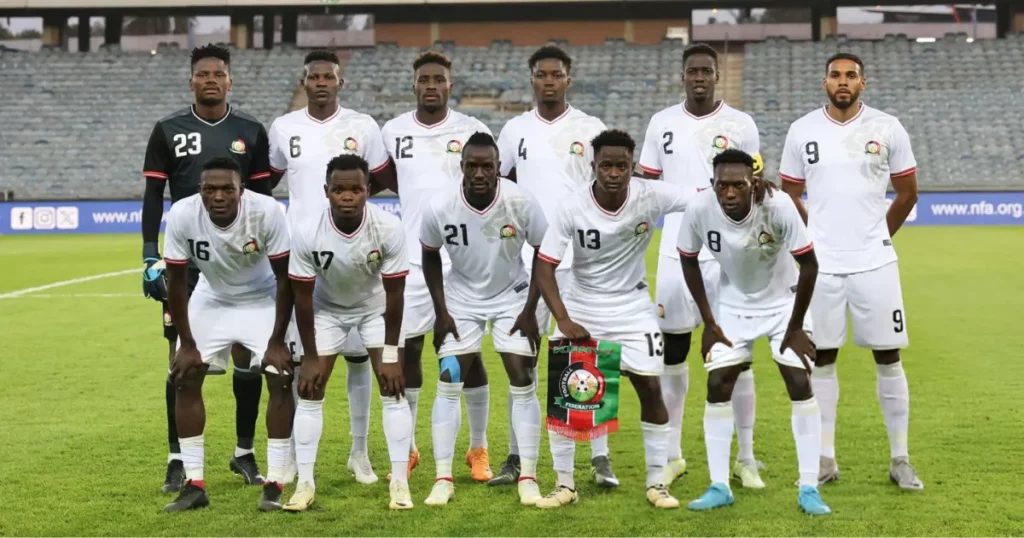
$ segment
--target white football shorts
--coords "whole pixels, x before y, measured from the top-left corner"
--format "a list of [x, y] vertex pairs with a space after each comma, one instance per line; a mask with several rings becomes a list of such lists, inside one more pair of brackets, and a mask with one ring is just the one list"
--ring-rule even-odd
[[[346, 357], [360, 357], [368, 355], [359, 333], [358, 327], [352, 327], [345, 339], [343, 347], [338, 353]], [[293, 358], [293, 362], [297, 364], [301, 362], [303, 352], [303, 348], [295, 320], [293, 311], [292, 319], [288, 327], [286, 335], [286, 343]], [[318, 354], [323, 351], [318, 348]]]
[[846, 313], [848, 308], [851, 316], [854, 343], [859, 346], [874, 350], [904, 349], [909, 345], [905, 312], [898, 266], [898, 262], [893, 262], [873, 270], [850, 274], [831, 274], [819, 273], [809, 311], [814, 318], [815, 342], [820, 349], [838, 349], [845, 343], [847, 327]]
[[[658, 312], [658, 323], [663, 333], [682, 334], [689, 333], [702, 324], [699, 310], [686, 285], [679, 258], [661, 254], [658, 261], [655, 294]], [[700, 267], [709, 303], [714, 311], [719, 290], [720, 266], [716, 259], [700, 260]]]
[[[709, 357], [704, 357], [704, 365], [707, 371], [752, 362], [753, 342], [762, 337], [769, 338], [772, 355], [777, 363], [796, 368], [804, 368], [803, 363], [798, 355], [790, 349], [780, 353], [780, 349], [792, 312], [792, 303], [783, 309], [766, 312], [732, 310], [727, 307], [721, 307], [716, 319], [725, 336], [732, 342], [732, 348], [720, 343], [713, 345]], [[805, 316], [804, 329], [813, 340], [810, 316]]]
[[447, 335], [444, 342], [438, 352], [440, 358], [452, 355], [460, 355], [481, 352], [484, 336], [490, 330], [495, 351], [531, 357], [535, 355], [530, 346], [529, 340], [518, 331], [512, 335], [508, 334], [526, 304], [527, 290], [516, 292], [511, 290], [506, 294], [510, 297], [495, 299], [494, 304], [501, 305], [502, 311], [496, 314], [481, 314], [477, 308], [463, 308], [456, 302], [448, 302], [448, 311], [455, 321], [460, 339], [456, 341], [453, 335]]
[[[192, 334], [204, 363], [209, 365], [208, 374], [222, 374], [226, 372], [231, 361], [231, 346], [237, 343], [252, 351], [250, 370], [260, 371], [267, 344], [274, 327], [276, 312], [276, 304], [274, 296], [270, 295], [262, 299], [244, 303], [224, 302], [200, 287], [194, 292], [189, 300], [188, 309]], [[179, 336], [178, 347], [182, 343]]]

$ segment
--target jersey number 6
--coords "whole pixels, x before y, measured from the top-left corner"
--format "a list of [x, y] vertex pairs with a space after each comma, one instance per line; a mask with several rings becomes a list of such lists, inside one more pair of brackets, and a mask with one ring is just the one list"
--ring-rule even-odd
[[292, 136], [289, 140], [289, 149], [291, 158], [298, 158], [301, 154], [301, 148], [299, 144], [301, 139], [300, 136]]

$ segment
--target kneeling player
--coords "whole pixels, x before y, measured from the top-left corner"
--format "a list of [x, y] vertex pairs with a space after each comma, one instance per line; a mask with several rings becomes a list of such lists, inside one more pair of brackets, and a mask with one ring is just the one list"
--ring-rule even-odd
[[[440, 359], [440, 378], [432, 415], [433, 444], [438, 476], [426, 505], [444, 505], [455, 496], [452, 472], [455, 443], [461, 421], [460, 399], [463, 389], [461, 374], [480, 360], [483, 338], [490, 322], [494, 347], [501, 357], [510, 381], [512, 427], [519, 444], [522, 470], [518, 483], [521, 504], [534, 505], [541, 497], [536, 479], [541, 413], [531, 369], [540, 339], [536, 316], [540, 290], [531, 285], [521, 254], [524, 242], [539, 246], [547, 227], [540, 205], [514, 182], [498, 177], [498, 147], [491, 134], [479, 132], [470, 137], [462, 149], [462, 182], [455, 187], [443, 190], [424, 214], [421, 234], [423, 269], [435, 310], [434, 344]], [[446, 287], [440, 250], [443, 246], [450, 255], [452, 264]]]
[[[704, 433], [712, 485], [704, 495], [687, 506], [693, 510], [706, 510], [734, 503], [728, 480], [734, 416], [731, 397], [738, 376], [752, 360], [752, 346], [755, 339], [767, 336], [792, 402], [792, 427], [796, 444], [800, 476], [798, 503], [807, 514], [822, 515], [832, 513], [817, 491], [821, 425], [820, 411], [810, 385], [811, 361], [814, 357], [814, 346], [803, 327], [817, 276], [817, 261], [805, 227], [791, 199], [779, 196], [766, 199], [761, 206], [753, 204], [752, 190], [754, 182], [752, 156], [731, 148], [713, 158], [714, 186], [693, 198], [684, 216], [677, 242], [686, 284], [698, 306], [705, 328], [702, 338], [702, 352], [708, 372]], [[697, 256], [704, 244], [719, 263], [723, 274], [716, 312], [710, 307]], [[788, 251], [800, 265], [799, 278], [795, 275], [795, 268]]]
[[[165, 506], [165, 511], [174, 512], [203, 507], [209, 504], [203, 478], [205, 410], [202, 393], [203, 382], [208, 369], [226, 370], [232, 345], [239, 344], [252, 352], [251, 369], [257, 369], [265, 354], [278, 362], [291, 360], [284, 340], [292, 297], [286, 284], [289, 258], [289, 236], [285, 217], [272, 197], [242, 190], [239, 165], [232, 158], [216, 158], [205, 164], [200, 179], [199, 193], [177, 202], [168, 214], [164, 250], [168, 282], [168, 301], [179, 338], [178, 350], [172, 364], [171, 375], [177, 390], [175, 414], [187, 482], [175, 501]], [[190, 299], [187, 286], [189, 260], [199, 268], [201, 277]], [[271, 384], [271, 399], [277, 391]], [[275, 304], [275, 276], [277, 297]]]
[[294, 424], [294, 435], [299, 476], [296, 492], [284, 507], [285, 511], [303, 511], [313, 504], [315, 493], [313, 470], [323, 426], [323, 406], [326, 384], [339, 352], [344, 349], [351, 330], [355, 327], [369, 355], [382, 394], [384, 431], [392, 464], [390, 489], [391, 509], [409, 509], [413, 507], [406, 478], [412, 427], [410, 408], [404, 398], [404, 381], [398, 357], [403, 307], [403, 293], [408, 264], [401, 224], [398, 218], [367, 202], [369, 171], [366, 161], [356, 155], [341, 155], [328, 163], [325, 191], [331, 206], [318, 215], [298, 223], [293, 228], [293, 253], [289, 269], [295, 292], [295, 317], [304, 352], [298, 381], [299, 397]]
[[[647, 289], [645, 255], [656, 222], [666, 214], [685, 210], [685, 192], [674, 185], [632, 178], [635, 143], [627, 133], [608, 129], [593, 139], [595, 181], [575, 191], [564, 201], [543, 240], [538, 257], [546, 263], [538, 263], [535, 272], [545, 300], [557, 324], [553, 339], [564, 337], [572, 340], [591, 338], [615, 342], [621, 345], [621, 369], [630, 379], [639, 396], [647, 475], [647, 500], [657, 508], [678, 508], [679, 502], [668, 493], [664, 472], [670, 432], [668, 414], [662, 395], [659, 378], [663, 370], [663, 345], [654, 306]], [[549, 437], [558, 483], [555, 491], [535, 504], [540, 508], [555, 508], [577, 501], [573, 475], [575, 441], [550, 431]], [[560, 294], [554, 272], [569, 247], [573, 251], [572, 283]]]

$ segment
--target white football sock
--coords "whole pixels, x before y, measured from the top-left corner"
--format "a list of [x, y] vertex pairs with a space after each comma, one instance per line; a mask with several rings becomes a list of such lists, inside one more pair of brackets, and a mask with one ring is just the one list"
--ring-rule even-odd
[[391, 464], [391, 478], [400, 482], [407, 482], [408, 474], [409, 450], [412, 427], [411, 412], [407, 403], [391, 396], [382, 396], [382, 416], [384, 428], [384, 432]]
[[839, 387], [836, 372], [836, 367], [834, 363], [829, 365], [814, 367], [811, 377], [812, 390], [819, 404], [821, 420], [821, 456], [835, 460], [835, 436], [837, 409], [839, 394]]
[[734, 422], [734, 413], [731, 401], [722, 403], [706, 403], [704, 421], [704, 433], [711, 483], [729, 484], [730, 461]]
[[511, 391], [510, 391], [507, 399], [509, 427], [509, 455], [519, 455], [518, 440], [515, 433], [515, 429], [513, 425], [513, 410], [514, 400]]
[[744, 463], [752, 464], [755, 460], [753, 448], [754, 444], [754, 429], [756, 410], [756, 404], [754, 375], [752, 370], [748, 369], [740, 373], [735, 383], [732, 398], [738, 445], [737, 460]]
[[417, 421], [418, 401], [421, 389], [419, 388], [405, 388], [405, 398], [407, 401], [411, 412], [412, 428], [412, 433], [410, 437], [410, 453], [418, 450], [416, 445], [415, 436]]
[[254, 449], [244, 449], [236, 446], [234, 450], [234, 457], [237, 458], [250, 454], [254, 454]]
[[489, 413], [489, 385], [485, 385], [481, 387], [463, 389], [466, 404], [470, 433], [470, 449], [481, 447], [487, 448], [487, 433]]
[[573, 474], [574, 468], [575, 442], [574, 440], [554, 432], [549, 432], [549, 440], [550, 450], [552, 454], [554, 469], [557, 475], [557, 485], [565, 486], [575, 490], [574, 478]]
[[518, 387], [510, 386], [509, 393], [512, 398], [512, 429], [519, 432], [517, 438], [521, 440], [520, 445], [521, 477], [531, 477], [536, 478], [536, 470], [541, 433], [541, 408], [533, 384], [527, 387]]
[[314, 468], [317, 457], [318, 446], [322, 435], [323, 427], [323, 408], [324, 400], [319, 401], [299, 399], [297, 404], [293, 430], [293, 434], [295, 441], [295, 451], [299, 483], [306, 482], [315, 487], [314, 476]]
[[682, 373], [678, 374], [663, 374], [660, 379], [664, 402], [668, 411], [670, 432], [668, 440], [667, 451], [668, 462], [683, 458], [681, 444], [682, 427], [684, 416], [685, 400], [689, 385], [688, 366], [684, 363]]
[[462, 420], [460, 400], [463, 392], [463, 383], [447, 383], [439, 380], [433, 409], [431, 414], [433, 447], [437, 473], [437, 478], [451, 478], [456, 439], [458, 435]]
[[367, 454], [367, 438], [369, 429], [370, 409], [370, 401], [372, 392], [371, 371], [370, 361], [359, 363], [346, 362], [347, 368], [347, 391], [350, 414], [350, 434], [352, 438], [351, 454]]
[[175, 460], [181, 461], [183, 456], [179, 453], [169, 453], [168, 459], [168, 463]]
[[820, 464], [821, 425], [819, 405], [816, 399], [813, 395], [810, 399], [803, 401], [793, 401], [791, 423], [796, 446], [800, 479], [798, 484], [817, 487]]
[[267, 439], [267, 464], [268, 472], [266, 481], [282, 484], [285, 478], [285, 474], [288, 466], [291, 447], [291, 441], [289, 438], [281, 439]]
[[647, 474], [646, 483], [647, 488], [662, 483], [664, 470], [667, 460], [668, 443], [672, 428], [667, 424], [656, 424], [641, 422], [641, 428], [644, 442], [646, 469]]
[[590, 441], [591, 453], [591, 459], [601, 456], [609, 457], [610, 450], [609, 452], [608, 434], [595, 438]]
[[199, 482], [204, 480], [204, 437], [202, 433], [200, 435], [188, 438], [179, 438], [179, 444], [181, 451], [182, 460], [187, 480]]
[[897, 362], [889, 365], [877, 365], [877, 393], [883, 414], [890, 443], [891, 458], [908, 457], [908, 437], [910, 400], [908, 383], [901, 362]]

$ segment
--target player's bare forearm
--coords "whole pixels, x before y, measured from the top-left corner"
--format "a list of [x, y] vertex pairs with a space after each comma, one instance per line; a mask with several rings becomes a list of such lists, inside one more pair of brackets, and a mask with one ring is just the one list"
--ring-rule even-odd
[[802, 220], [807, 224], [808, 218], [806, 207], [803, 205], [802, 196], [805, 184], [786, 180], [782, 180], [782, 190], [791, 197]]
[[685, 282], [698, 308], [703, 321], [708, 326], [713, 326], [717, 324], [710, 306], [699, 265], [699, 263], [696, 257], [689, 257], [680, 255], [681, 264]]
[[271, 169], [270, 176], [266, 181], [269, 183], [272, 192], [279, 184], [282, 180], [285, 173], [284, 171], [279, 172]]
[[540, 288], [541, 293], [553, 317], [557, 321], [563, 321], [569, 317], [563, 302], [560, 297], [557, 281], [555, 275], [556, 265], [545, 260], [540, 260], [534, 266], [534, 276]]
[[305, 356], [318, 356], [315, 338], [314, 323], [313, 300], [314, 281], [303, 281], [291, 279], [292, 292], [294, 297], [294, 306], [296, 323]]
[[918, 189], [916, 172], [907, 176], [891, 179], [896, 195], [886, 214], [886, 219], [890, 237], [894, 236], [902, 226], [913, 209], [918, 199]]
[[384, 190], [390, 190], [397, 194], [399, 191], [397, 177], [397, 170], [393, 161], [389, 159], [385, 167], [381, 170], [372, 174], [370, 180], [371, 195], [376, 194]]
[[188, 265], [176, 263], [167, 265], [165, 273], [167, 280], [168, 306], [176, 329], [178, 333], [183, 347], [195, 348], [196, 344], [190, 328], [190, 323], [188, 315], [188, 305], [189, 297], [187, 281]]
[[818, 273], [818, 263], [813, 249], [802, 254], [794, 256], [800, 268], [793, 310], [789, 323], [791, 329], [799, 329], [803, 327], [804, 320], [812, 297]]
[[167, 181], [163, 179], [150, 178], [146, 178], [146, 186], [144, 194], [142, 213], [141, 219], [142, 223], [142, 234], [144, 243], [157, 243], [159, 239], [160, 227], [163, 214], [163, 198]]
[[294, 304], [294, 296], [290, 279], [288, 275], [289, 255], [271, 260], [271, 265], [275, 275], [277, 284], [276, 295], [275, 324], [270, 340], [284, 344], [287, 330]]
[[400, 338], [401, 328], [403, 320], [405, 281], [405, 276], [398, 277], [383, 278], [383, 285], [385, 292], [386, 301], [385, 312], [385, 345], [390, 346], [398, 346]]
[[439, 251], [422, 246], [422, 267], [425, 281], [432, 299], [435, 315], [439, 317], [447, 312], [444, 291], [442, 259]]
[[547, 263], [540, 260], [538, 254], [539, 249], [535, 248], [532, 263], [531, 272], [531, 276], [526, 304], [524, 308], [527, 312], [535, 312], [539, 302], [541, 294], [540, 287], [537, 282], [537, 269], [539, 265], [542, 265]]

